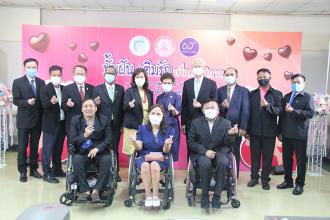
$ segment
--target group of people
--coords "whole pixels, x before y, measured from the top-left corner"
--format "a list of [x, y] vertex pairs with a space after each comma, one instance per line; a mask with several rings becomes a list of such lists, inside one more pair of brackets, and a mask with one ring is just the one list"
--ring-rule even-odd
[[[158, 207], [160, 203], [158, 192], [160, 172], [169, 166], [169, 152], [175, 161], [179, 160], [180, 133], [185, 134], [188, 149], [187, 158], [194, 164], [201, 181], [202, 191], [201, 207], [206, 208], [210, 206], [220, 208], [221, 195], [224, 185], [226, 169], [228, 162], [227, 153], [232, 150], [237, 161], [237, 173], [239, 177], [240, 147], [243, 136], [250, 139], [251, 159], [251, 179], [246, 186], [255, 187], [261, 178], [262, 189], [268, 190], [276, 137], [283, 142], [283, 163], [285, 171], [284, 183], [277, 185], [278, 189], [294, 188], [293, 195], [302, 194], [305, 182], [307, 137], [309, 120], [314, 114], [313, 96], [304, 91], [305, 77], [298, 73], [291, 77], [291, 91], [283, 97], [282, 93], [271, 86], [271, 70], [264, 68], [258, 69], [257, 74], [258, 88], [251, 91], [237, 84], [238, 70], [230, 66], [224, 72], [225, 85], [218, 89], [215, 81], [204, 76], [205, 61], [199, 58], [193, 60], [192, 69], [194, 77], [185, 81], [183, 87], [182, 97], [173, 91], [175, 79], [172, 73], [164, 73], [160, 79], [163, 92], [154, 100], [153, 93], [148, 87], [148, 75], [143, 68], [137, 68], [132, 74], [131, 87], [126, 90], [116, 82], [117, 72], [114, 66], [106, 67], [104, 73], [104, 82], [96, 87], [86, 83], [87, 69], [84, 65], [76, 65], [73, 69], [74, 83], [66, 86], [61, 85], [62, 67], [54, 65], [49, 68], [50, 81], [46, 86], [44, 81], [37, 77], [38, 61], [32, 57], [23, 61], [25, 75], [13, 81], [13, 93], [14, 103], [17, 107], [18, 151], [17, 163], [21, 182], [27, 182], [27, 168], [29, 164], [30, 176], [52, 183], [59, 183], [58, 177], [66, 177], [61, 165], [61, 157], [65, 136], [76, 149], [73, 161], [74, 172], [79, 183], [80, 193], [77, 200], [84, 201], [90, 198], [94, 202], [100, 201], [100, 193], [106, 182], [111, 162], [108, 149], [112, 149], [119, 157], [118, 146], [121, 135], [123, 135], [122, 153], [130, 156], [137, 151], [135, 163], [140, 172], [146, 194], [145, 207]], [[98, 181], [91, 192], [86, 177], [86, 166], [94, 162], [99, 168]], [[38, 171], [38, 147], [42, 131], [42, 163], [43, 177]], [[212, 170], [215, 170], [216, 185], [212, 201], [209, 200], [209, 188], [212, 177]], [[292, 175], [293, 157], [295, 152], [297, 163], [297, 176], [294, 187]], [[27, 162], [26, 150], [30, 144], [30, 156]], [[263, 169], [259, 175], [261, 160]], [[117, 180], [121, 181], [119, 174]], [[181, 115], [181, 127], [179, 121]]]

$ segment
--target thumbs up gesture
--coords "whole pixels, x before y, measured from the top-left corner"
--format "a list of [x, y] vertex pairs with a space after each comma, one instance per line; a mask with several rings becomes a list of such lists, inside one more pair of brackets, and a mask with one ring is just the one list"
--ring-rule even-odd
[[134, 108], [135, 106], [135, 99], [134, 99], [128, 103], [130, 107], [130, 108]]
[[165, 144], [173, 144], [173, 135], [170, 135], [169, 138], [168, 137], [165, 141]]
[[56, 104], [58, 101], [57, 97], [56, 96], [52, 96], [51, 101], [52, 104]]
[[233, 125], [235, 126], [231, 128], [228, 132], [229, 135], [234, 135], [238, 134], [239, 131], [237, 123], [236, 125]]

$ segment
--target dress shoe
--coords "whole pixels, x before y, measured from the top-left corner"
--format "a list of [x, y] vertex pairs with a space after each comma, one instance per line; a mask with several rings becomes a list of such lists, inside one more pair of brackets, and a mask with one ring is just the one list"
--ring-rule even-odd
[[257, 185], [258, 183], [258, 179], [252, 179], [248, 182], [247, 187], [253, 187]]
[[282, 189], [293, 188], [294, 187], [292, 183], [288, 183], [285, 181], [283, 182], [282, 183], [277, 185], [277, 189]]
[[296, 185], [292, 193], [294, 194], [292, 195], [301, 195], [302, 194], [304, 190], [303, 191], [303, 186]]
[[221, 197], [220, 196], [216, 196], [214, 195], [212, 199], [212, 206], [213, 208], [217, 208], [217, 209], [221, 208], [221, 198], [220, 200]]
[[27, 182], [27, 176], [26, 172], [22, 172], [21, 174], [20, 172], [20, 176], [19, 180], [22, 182]]
[[90, 193], [86, 192], [82, 192], [84, 193], [80, 193], [78, 196], [77, 201], [80, 202], [84, 202], [88, 200], [90, 196]]
[[41, 179], [42, 177], [42, 175], [36, 170], [34, 171], [30, 171], [30, 176], [35, 177], [33, 178]]
[[101, 202], [101, 200], [98, 193], [92, 193], [91, 196], [92, 203], [97, 203]]
[[270, 188], [270, 186], [268, 182], [264, 182], [263, 184], [262, 182], [262, 189], [265, 190], [269, 190]]
[[53, 176], [58, 177], [66, 177], [66, 173], [64, 172], [62, 171], [64, 170], [62, 170], [54, 172], [55, 175]]
[[208, 196], [202, 196], [201, 203], [201, 208], [204, 208], [205, 209], [210, 207], [210, 203], [209, 198]]
[[51, 175], [44, 175], [43, 180], [50, 183], [59, 183], [59, 180], [53, 176]]

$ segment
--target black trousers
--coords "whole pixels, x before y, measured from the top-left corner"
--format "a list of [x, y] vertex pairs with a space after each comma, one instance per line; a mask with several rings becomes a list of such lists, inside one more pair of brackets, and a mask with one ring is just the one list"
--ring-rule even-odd
[[222, 154], [216, 153], [216, 157], [212, 160], [206, 156], [202, 155], [198, 157], [197, 161], [197, 171], [199, 176], [201, 180], [202, 192], [202, 197], [207, 197], [209, 193], [209, 189], [212, 176], [212, 169], [215, 168], [215, 179], [216, 183], [214, 192], [214, 196], [218, 196], [220, 197], [225, 183], [226, 173], [226, 169], [227, 165], [229, 162], [229, 160], [226, 154], [222, 153], [220, 153]]
[[240, 149], [242, 138], [241, 136], [236, 136], [234, 141], [234, 145], [233, 147], [234, 153], [233, 151], [236, 160], [237, 174], [237, 178], [239, 178], [240, 162], [241, 158], [241, 154]]
[[121, 128], [118, 128], [114, 126], [113, 119], [111, 122], [112, 139], [112, 146], [117, 158], [117, 169], [119, 172], [119, 153], [118, 149], [120, 140], [121, 132]]
[[33, 128], [18, 128], [18, 154], [17, 158], [18, 170], [20, 173], [28, 171], [27, 170], [27, 155], [26, 151], [29, 143], [30, 145], [30, 161], [29, 159], [30, 172], [32, 172], [38, 169], [38, 149], [39, 141], [41, 133], [41, 126], [39, 125]]
[[306, 158], [307, 140], [299, 140], [295, 139], [283, 138], [282, 143], [282, 150], [283, 164], [285, 172], [285, 181], [288, 183], [293, 183], [292, 175], [293, 163], [293, 154], [295, 153], [297, 165], [297, 177], [295, 181], [296, 185], [303, 186], [305, 185], [306, 163]]
[[73, 168], [75, 175], [76, 178], [79, 184], [79, 191], [81, 192], [85, 192], [90, 190], [89, 187], [87, 180], [87, 172], [86, 172], [88, 167], [91, 163], [95, 163], [98, 168], [99, 172], [99, 173], [96, 184], [93, 188], [97, 190], [102, 190], [106, 183], [107, 183], [109, 176], [111, 164], [111, 158], [109, 154], [104, 154], [96, 155], [96, 157], [94, 158], [90, 158], [86, 156], [88, 155], [75, 154], [73, 158]]
[[250, 139], [251, 163], [251, 178], [254, 179], [259, 179], [260, 175], [259, 177], [260, 163], [262, 158], [262, 166], [261, 179], [263, 183], [267, 183], [271, 180], [269, 176], [271, 171], [272, 165], [272, 161], [274, 152], [276, 137], [267, 137], [255, 136], [251, 136]]

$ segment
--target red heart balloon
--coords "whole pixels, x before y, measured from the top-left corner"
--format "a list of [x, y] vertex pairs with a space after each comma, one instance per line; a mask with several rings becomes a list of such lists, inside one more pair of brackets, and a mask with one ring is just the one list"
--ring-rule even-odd
[[77, 44], [75, 43], [71, 43], [70, 42], [69, 47], [71, 50], [75, 50], [77, 46]]
[[285, 58], [288, 58], [290, 55], [292, 51], [292, 50], [290, 45], [286, 45], [278, 49], [278, 51], [279, 55]]
[[89, 59], [88, 58], [84, 53], [80, 53], [78, 57], [79, 62], [85, 62]]
[[92, 50], [96, 51], [97, 50], [99, 46], [99, 42], [91, 42], [89, 45]]
[[29, 45], [35, 50], [41, 52], [45, 52], [49, 44], [49, 38], [47, 33], [45, 33], [43, 32], [36, 36], [36, 35], [31, 36], [29, 40]]
[[234, 40], [236, 39], [232, 37], [228, 37], [227, 40], [226, 40], [228, 45], [230, 46], [234, 44], [236, 40]]
[[243, 50], [243, 55], [247, 62], [248, 61], [249, 61], [253, 59], [257, 56], [257, 51], [254, 49], [249, 48], [251, 47], [245, 47]]
[[268, 61], [271, 61], [272, 57], [272, 53], [267, 53], [263, 55], [263, 58]]
[[284, 73], [284, 77], [286, 80], [290, 80], [293, 75], [293, 73], [289, 71], [285, 71]]

